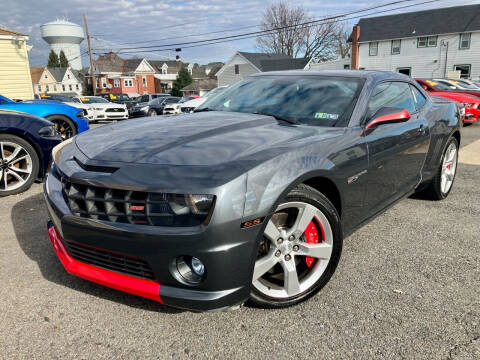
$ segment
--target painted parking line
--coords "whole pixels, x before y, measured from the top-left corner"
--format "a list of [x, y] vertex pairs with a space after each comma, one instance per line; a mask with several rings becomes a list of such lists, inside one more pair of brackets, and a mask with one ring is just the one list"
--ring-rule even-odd
[[462, 163], [476, 165], [480, 165], [480, 140], [478, 140], [466, 146], [461, 148], [459, 152], [459, 162]]

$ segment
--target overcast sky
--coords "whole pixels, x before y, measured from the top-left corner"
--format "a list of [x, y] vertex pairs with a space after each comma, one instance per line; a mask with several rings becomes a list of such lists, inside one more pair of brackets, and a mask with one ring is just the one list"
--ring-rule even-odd
[[[102, 52], [121, 47], [145, 46], [169, 44], [207, 39], [256, 31], [256, 27], [244, 28], [259, 25], [263, 10], [273, 1], [269, 0], [99, 0], [92, 1], [88, 0], [1, 0], [1, 2], [8, 1], [8, 6], [3, 6], [0, 15], [0, 24], [12, 29], [29, 35], [29, 44], [34, 46], [30, 54], [30, 62], [32, 66], [46, 65], [49, 48], [40, 36], [40, 24], [60, 18], [65, 18], [78, 24], [83, 24], [82, 14], [86, 14], [92, 41], [92, 47], [106, 49]], [[212, 61], [227, 61], [236, 50], [247, 51], [255, 51], [255, 39], [241, 40], [200, 47], [184, 48], [180, 55], [186, 61], [205, 63]], [[395, 0], [313, 0], [293, 1], [289, 0], [291, 4], [303, 6], [313, 18], [318, 18], [389, 3]], [[440, 0], [434, 3], [415, 6], [390, 13], [469, 4], [479, 4], [480, 0]], [[148, 59], [164, 59], [169, 56], [168, 51], [153, 53], [135, 53], [121, 56], [128, 57], [144, 57]], [[87, 46], [85, 40], [81, 45], [83, 53]], [[85, 54], [83, 65], [88, 66], [88, 59]], [[419, 3], [427, 0], [412, 0], [411, 4]], [[349, 23], [354, 24], [359, 19], [350, 19]], [[197, 35], [217, 31], [217, 34]], [[394, 7], [407, 5], [403, 4]]]

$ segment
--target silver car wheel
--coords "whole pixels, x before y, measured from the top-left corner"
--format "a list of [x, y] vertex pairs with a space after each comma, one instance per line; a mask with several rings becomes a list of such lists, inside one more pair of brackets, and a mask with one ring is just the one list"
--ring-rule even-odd
[[30, 155], [23, 147], [16, 143], [3, 141], [5, 142], [0, 142], [0, 191], [9, 191], [17, 189], [24, 185], [32, 175], [32, 159]]
[[457, 163], [457, 146], [453, 141], [448, 147], [445, 152], [443, 161], [442, 165], [441, 176], [441, 190], [443, 194], [448, 193], [452, 186], [454, 179], [456, 171]]
[[[310, 204], [302, 202], [289, 202], [280, 205], [268, 223], [264, 232], [264, 239], [255, 264], [252, 284], [259, 291], [268, 297], [280, 299], [290, 298], [299, 295], [312, 287], [320, 278], [325, 271], [332, 255], [333, 243], [333, 236], [332, 229], [328, 220], [321, 210]], [[311, 231], [313, 225], [317, 230], [319, 239], [318, 243], [308, 243], [306, 238], [312, 234], [306, 234], [307, 230]], [[289, 213], [290, 218], [288, 222], [277, 221], [279, 215], [284, 218]], [[289, 222], [293, 225], [288, 226]]]

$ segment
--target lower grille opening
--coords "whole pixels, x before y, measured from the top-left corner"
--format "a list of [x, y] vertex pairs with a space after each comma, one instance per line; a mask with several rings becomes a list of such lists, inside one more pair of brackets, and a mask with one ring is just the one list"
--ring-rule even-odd
[[83, 245], [66, 241], [65, 244], [69, 252], [74, 259], [81, 262], [113, 271], [140, 278], [151, 280], [155, 280], [155, 277], [149, 265], [144, 260], [123, 255], [115, 254], [104, 250], [93, 248]]

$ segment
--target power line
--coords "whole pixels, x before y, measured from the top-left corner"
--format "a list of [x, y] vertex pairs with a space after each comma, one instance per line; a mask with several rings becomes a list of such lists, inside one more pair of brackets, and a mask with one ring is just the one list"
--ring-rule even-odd
[[[175, 44], [159, 46], [131, 48], [119, 49], [115, 50], [119, 54], [130, 54], [147, 53], [159, 51], [175, 50], [176, 46], [181, 46], [183, 48], [191, 48], [216, 44], [221, 43], [248, 39], [263, 35], [258, 33], [267, 33], [272, 31], [276, 31], [292, 27], [293, 26], [287, 26], [285, 27], [258, 32], [243, 34], [215, 39], [211, 39], [186, 43], [183, 44], [196, 44], [192, 45], [183, 46], [180, 44]], [[362, 15], [363, 16], [369, 16], [401, 9], [413, 6], [417, 6], [444, 0], [428, 0], [416, 4], [403, 6]], [[327, 23], [332, 23], [337, 17], [333, 17], [333, 18], [323, 19], [295, 25], [295, 26], [306, 27], [311, 27], [320, 23], [326, 24]], [[346, 19], [344, 14], [343, 16], [339, 16], [346, 20], [356, 19], [361, 16], [346, 17]], [[414, 0], [404, 0], [402, 1], [397, 1], [394, 3], [401, 3]], [[371, 9], [380, 8], [386, 6], [388, 4], [372, 8]], [[101, 55], [105, 53], [95, 52], [96, 55]], [[356, 13], [360, 12], [369, 11], [368, 10], [356, 11]], [[162, 48], [167, 46], [175, 46], [171, 48]], [[148, 50], [151, 48], [155, 48], [155, 50]], [[127, 51], [136, 49], [136, 51]], [[104, 50], [102, 49], [93, 49], [96, 50]], [[325, 22], [327, 21], [324, 21], [329, 19], [329, 22]], [[146, 50], [139, 50], [145, 48]]]
[[[291, 25], [253, 32], [222, 37], [210, 39], [171, 44], [133, 47], [128, 47], [117, 49], [117, 51], [130, 50], [150, 49], [154, 48], [173, 47], [183, 47], [187, 45], [213, 41], [240, 38], [251, 35], [255, 37], [261, 34], [298, 27], [303, 27], [306, 25], [311, 25], [327, 21], [346, 17], [347, 16], [381, 8], [402, 3], [414, 1], [415, 0], [398, 0], [392, 2], [367, 8], [356, 10], [342, 14], [333, 16], [328, 16], [324, 18], [293, 25]], [[435, 2], [441, 0], [432, 0], [426, 2]], [[416, 6], [421, 4], [408, 5], [411, 6]], [[395, 9], [390, 9], [386, 11], [397, 10]], [[96, 50], [105, 50], [103, 49], [93, 49]]]

